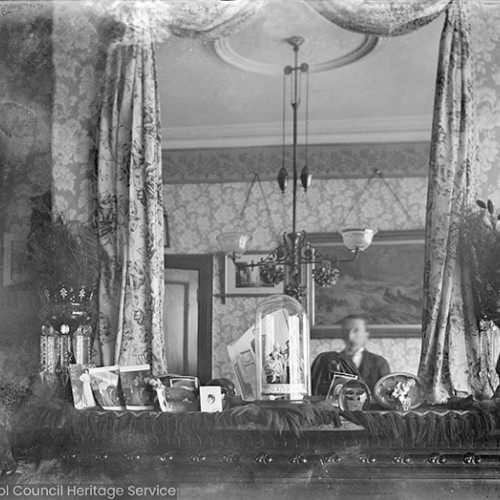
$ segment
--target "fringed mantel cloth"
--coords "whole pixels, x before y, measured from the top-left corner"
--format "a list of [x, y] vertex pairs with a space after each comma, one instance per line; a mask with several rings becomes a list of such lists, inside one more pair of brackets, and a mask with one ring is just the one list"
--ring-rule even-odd
[[448, 447], [462, 443], [484, 443], [497, 425], [498, 410], [489, 411], [479, 408], [468, 410], [451, 410], [437, 407], [429, 410], [404, 413], [384, 411], [341, 411], [323, 402], [298, 404], [247, 404], [216, 413], [189, 412], [185, 413], [171, 413], [152, 411], [133, 412], [129, 411], [75, 410], [69, 403], [48, 407], [39, 407], [28, 404], [16, 417], [11, 436], [14, 449], [22, 450], [28, 448], [37, 450], [39, 458], [47, 457], [55, 452], [59, 457], [69, 450], [110, 450], [116, 447], [147, 450], [195, 449], [222, 446], [221, 436], [228, 439], [232, 432], [240, 434], [255, 431], [263, 436], [271, 434], [286, 435], [297, 440], [310, 431], [329, 432], [342, 431], [345, 421], [361, 426], [357, 432], [367, 444], [384, 442], [387, 446], [434, 447], [439, 446]]

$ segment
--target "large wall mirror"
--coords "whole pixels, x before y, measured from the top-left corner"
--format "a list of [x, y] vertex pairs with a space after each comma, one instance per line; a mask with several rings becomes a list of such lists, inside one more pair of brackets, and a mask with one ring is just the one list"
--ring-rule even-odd
[[[275, 179], [282, 155], [283, 67], [293, 62], [290, 46], [282, 40], [294, 34], [306, 37], [299, 57], [311, 67], [309, 79], [302, 82], [302, 111], [308, 83], [308, 160], [313, 179], [309, 192], [298, 197], [299, 228], [313, 233], [331, 233], [343, 223], [374, 222], [382, 230], [423, 230], [425, 217], [426, 159], [428, 154], [438, 42], [442, 19], [408, 36], [382, 40], [346, 32], [317, 15], [305, 2], [274, 0], [266, 5], [263, 14], [235, 35], [213, 42], [170, 36], [155, 43], [158, 85], [162, 118], [164, 195], [169, 221], [170, 247], [166, 249], [167, 262], [197, 254], [217, 254], [216, 236], [233, 226], [244, 202], [254, 172], [259, 172], [264, 192], [253, 191], [242, 223], [252, 236], [250, 250], [266, 252], [276, 246], [277, 234], [290, 229], [290, 193], [280, 194]], [[81, 195], [85, 181], [81, 174], [97, 133], [96, 106], [105, 58], [99, 40], [107, 27], [98, 24], [99, 9], [81, 5], [65, 12], [54, 26], [52, 5], [35, 2], [21, 2], [15, 8], [9, 4], [0, 33], [4, 56], [1, 60], [3, 93], [0, 129], [4, 142], [9, 142], [10, 157], [2, 162], [2, 231], [22, 240], [28, 231], [33, 199], [57, 183], [68, 189], [66, 213], [73, 218], [91, 202]], [[225, 346], [249, 328], [259, 296], [212, 299], [212, 317], [199, 318], [213, 334], [211, 345], [197, 348], [199, 369], [206, 379], [209, 374], [234, 378]], [[9, 286], [2, 287], [2, 316], [9, 326], [8, 343], [13, 344], [25, 320], [16, 311], [17, 304], [30, 303], [32, 331], [18, 360], [37, 350], [36, 292]], [[376, 167], [381, 170], [414, 219], [410, 222], [385, 185], [375, 179], [354, 210], [347, 214], [352, 200], [361, 195], [366, 181]], [[379, 351], [396, 350], [417, 359], [418, 339], [386, 338], [374, 341]], [[338, 339], [325, 338], [312, 341], [312, 354], [337, 347]], [[286, 156], [289, 162], [290, 118], [289, 96], [285, 96]], [[213, 293], [221, 294], [219, 259], [214, 259]], [[300, 156], [304, 155], [305, 115], [299, 119]], [[51, 165], [65, 156], [71, 165], [54, 173]], [[170, 272], [170, 288], [189, 281]], [[171, 350], [185, 350], [188, 344], [174, 343]], [[174, 370], [193, 371], [173, 361]]]
[[[322, 18], [303, 1], [287, 2], [277, 0], [268, 3], [261, 17], [237, 34], [213, 43], [172, 37], [156, 47], [163, 113], [165, 198], [172, 226], [172, 252], [191, 252], [203, 247], [214, 253], [220, 250], [214, 237], [232, 228], [244, 204], [254, 172], [259, 172], [264, 191], [252, 190], [241, 224], [250, 235], [249, 253], [260, 254], [277, 247], [282, 232], [291, 230], [291, 191], [282, 195], [275, 180], [282, 162], [282, 115], [285, 106], [286, 156], [287, 168], [291, 165], [291, 118], [290, 95], [283, 96], [283, 67], [293, 63], [293, 53], [285, 38], [299, 34], [306, 39], [300, 50], [300, 61], [310, 64], [309, 82], [302, 80], [299, 126], [299, 163], [304, 161], [306, 86], [308, 82], [308, 165], [314, 180], [307, 194], [298, 193], [298, 229], [327, 237], [344, 225], [373, 224], [382, 232], [396, 232], [420, 239], [425, 225], [425, 205], [434, 93], [440, 35], [444, 16], [420, 30], [402, 37], [375, 39], [343, 30]], [[224, 346], [239, 336], [252, 324], [255, 308], [261, 298], [250, 295], [214, 298], [214, 372], [234, 378]], [[392, 369], [417, 371], [420, 346], [420, 320], [412, 310], [407, 322], [398, 319], [402, 328], [378, 328], [393, 321], [389, 318], [373, 328], [372, 350], [389, 358]], [[311, 358], [323, 351], [342, 349], [338, 326], [312, 323]], [[376, 177], [365, 187], [376, 168], [383, 172], [386, 182]], [[220, 279], [215, 284], [216, 295], [225, 293]], [[216, 278], [225, 271], [216, 267]], [[353, 274], [346, 268], [346, 277]]]
[[[298, 228], [314, 234], [331, 234], [343, 225], [371, 224], [383, 232], [421, 231], [425, 228], [427, 179], [435, 82], [443, 15], [419, 30], [403, 36], [379, 39], [349, 32], [322, 18], [303, 0], [269, 0], [260, 16], [233, 35], [217, 41], [165, 36], [155, 42], [157, 81], [161, 105], [164, 201], [169, 223], [170, 246], [165, 251], [168, 259], [220, 253], [215, 236], [231, 229], [237, 220], [252, 237], [248, 250], [260, 253], [274, 249], [282, 232], [291, 230], [291, 192], [282, 195], [275, 181], [283, 156], [290, 163], [290, 94], [283, 95], [283, 67], [294, 62], [292, 51], [284, 39], [294, 34], [305, 37], [299, 60], [310, 64], [310, 75], [301, 84], [301, 113], [308, 103], [308, 117], [302, 114], [299, 121], [299, 161], [304, 162], [307, 120], [308, 164], [313, 180], [308, 192], [298, 194]], [[88, 187], [82, 173], [92, 158], [92, 146], [97, 133], [98, 102], [106, 51], [99, 41], [109, 27], [99, 23], [99, 8], [88, 3], [57, 11], [65, 2], [10, 2], [3, 6], [0, 28], [0, 84], [3, 90], [0, 102], [0, 226], [8, 241], [17, 241], [28, 235], [33, 199], [57, 184], [68, 190], [66, 213], [74, 218], [93, 201], [83, 194]], [[213, 301], [205, 319], [213, 333], [210, 346], [197, 351], [204, 375], [234, 378], [226, 347], [252, 324], [259, 296], [238, 296], [220, 300], [220, 259], [213, 259]], [[0, 357], [0, 366], [13, 373], [26, 362], [37, 365], [38, 330], [36, 292], [25, 285], [4, 282], [0, 290], [2, 335], [12, 356]], [[394, 334], [372, 338], [372, 350], [388, 357], [394, 370], [417, 372], [420, 344], [419, 336]], [[323, 351], [341, 349], [341, 340], [325, 334], [311, 341], [311, 357]], [[254, 173], [258, 171], [264, 191], [253, 190], [242, 220], [238, 220]], [[2, 260], [3, 276], [17, 258], [4, 248]], [[375, 177], [366, 189], [367, 181], [377, 168], [385, 178]], [[66, 162], [69, 168], [53, 171], [53, 164]], [[285, 145], [283, 149], [283, 112], [285, 107]]]

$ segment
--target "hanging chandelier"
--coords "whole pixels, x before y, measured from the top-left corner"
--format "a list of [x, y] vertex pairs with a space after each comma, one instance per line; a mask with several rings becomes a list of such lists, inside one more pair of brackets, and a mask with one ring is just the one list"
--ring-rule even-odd
[[[340, 230], [344, 245], [352, 254], [347, 258], [331, 257], [323, 255], [307, 241], [305, 230], [297, 231], [297, 195], [299, 179], [305, 192], [311, 184], [311, 176], [307, 162], [308, 116], [308, 86], [306, 82], [305, 162], [299, 177], [298, 156], [298, 111], [300, 103], [300, 83], [302, 74], [308, 75], [309, 66], [305, 62], [299, 65], [298, 58], [299, 47], [306, 41], [303, 37], [294, 36], [286, 40], [294, 50], [294, 66], [287, 65], [284, 69], [283, 108], [283, 141], [282, 164], [277, 177], [279, 188], [285, 193], [289, 177], [285, 163], [285, 102], [287, 77], [292, 80], [290, 103], [293, 115], [292, 144], [292, 231], [283, 233], [283, 242], [268, 255], [257, 262], [246, 263], [238, 261], [245, 252], [250, 238], [245, 233], [238, 231], [224, 233], [217, 237], [223, 253], [230, 256], [237, 267], [259, 267], [261, 281], [266, 284], [276, 285], [283, 281], [285, 282], [284, 290], [286, 294], [301, 300], [307, 295], [307, 288], [305, 267], [313, 265], [312, 277], [319, 286], [330, 287], [335, 285], [339, 276], [339, 271], [336, 266], [340, 263], [354, 261], [362, 251], [369, 247], [377, 230], [372, 228], [344, 228]], [[270, 213], [258, 174], [255, 174], [240, 215], [241, 220], [251, 192], [256, 182], [258, 182], [270, 218]]]

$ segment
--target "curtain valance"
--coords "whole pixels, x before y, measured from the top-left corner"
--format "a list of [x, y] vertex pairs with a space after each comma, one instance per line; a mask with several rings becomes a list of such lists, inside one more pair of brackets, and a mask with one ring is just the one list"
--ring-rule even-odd
[[241, 30], [261, 12], [264, 5], [264, 0], [234, 0], [230, 1], [212, 0], [205, 0], [201, 2], [193, 2], [193, 0], [166, 0], [166, 4], [168, 9], [170, 29], [176, 36], [198, 38], [217, 38], [233, 34]]
[[[159, 43], [173, 34], [180, 37], [207, 39], [214, 39], [235, 34], [245, 27], [264, 11], [266, 0], [140, 0], [133, 2], [122, 2], [99, 5], [102, 15], [110, 18], [127, 27], [139, 31], [143, 28], [142, 19], [150, 19], [154, 40]], [[352, 31], [379, 36], [395, 36], [405, 34], [426, 25], [436, 18], [454, 0], [296, 0], [305, 2], [323, 17], [343, 28]]]
[[351, 31], [380, 36], [396, 36], [411, 32], [431, 22], [444, 10], [452, 0], [318, 0], [311, 0], [307, 3], [325, 18], [343, 28]]
[[[137, 43], [139, 39], [136, 35], [146, 28], [151, 27], [151, 33], [155, 42], [162, 42], [173, 34], [180, 37], [187, 37], [205, 39], [215, 39], [237, 33], [262, 12], [266, 0], [234, 0], [230, 1], [214, 0], [138, 0], [130, 2], [103, 3], [97, 7], [97, 12], [101, 17], [109, 19], [124, 27], [124, 32], [127, 36], [122, 39], [122, 35], [119, 30], [113, 34], [121, 42]], [[130, 37], [130, 33], [135, 33], [134, 37]]]

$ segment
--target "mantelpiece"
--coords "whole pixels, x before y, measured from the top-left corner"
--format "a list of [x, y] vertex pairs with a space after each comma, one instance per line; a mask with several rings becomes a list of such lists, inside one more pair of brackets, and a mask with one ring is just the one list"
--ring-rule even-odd
[[[433, 485], [449, 492], [451, 485], [459, 485], [463, 494], [471, 488], [488, 488], [500, 485], [500, 431], [496, 429], [496, 411], [436, 409], [396, 416], [393, 412], [319, 412], [308, 414], [299, 433], [292, 424], [299, 412], [280, 420], [276, 416], [282, 409], [265, 408], [265, 415], [254, 407], [246, 417], [234, 409], [219, 415], [194, 413], [172, 415], [155, 412], [110, 412], [94, 411], [78, 412], [72, 408], [33, 409], [17, 420], [11, 435], [14, 453], [21, 462], [21, 468], [32, 462], [41, 463], [36, 476], [31, 477], [30, 482], [38, 482], [56, 481], [69, 472], [82, 483], [90, 481], [111, 484], [136, 482], [151, 484], [173, 482], [186, 491], [207, 490], [205, 498], [219, 497], [228, 487], [275, 495], [286, 492], [290, 487], [313, 489], [318, 492], [361, 492], [363, 483], [370, 492], [384, 495], [401, 487], [407, 491], [426, 491]], [[383, 433], [377, 422], [395, 418], [414, 423]], [[6, 482], [23, 482], [23, 474], [6, 476]], [[410, 440], [408, 431], [412, 426], [417, 431]], [[426, 415], [428, 420], [418, 421]]]

